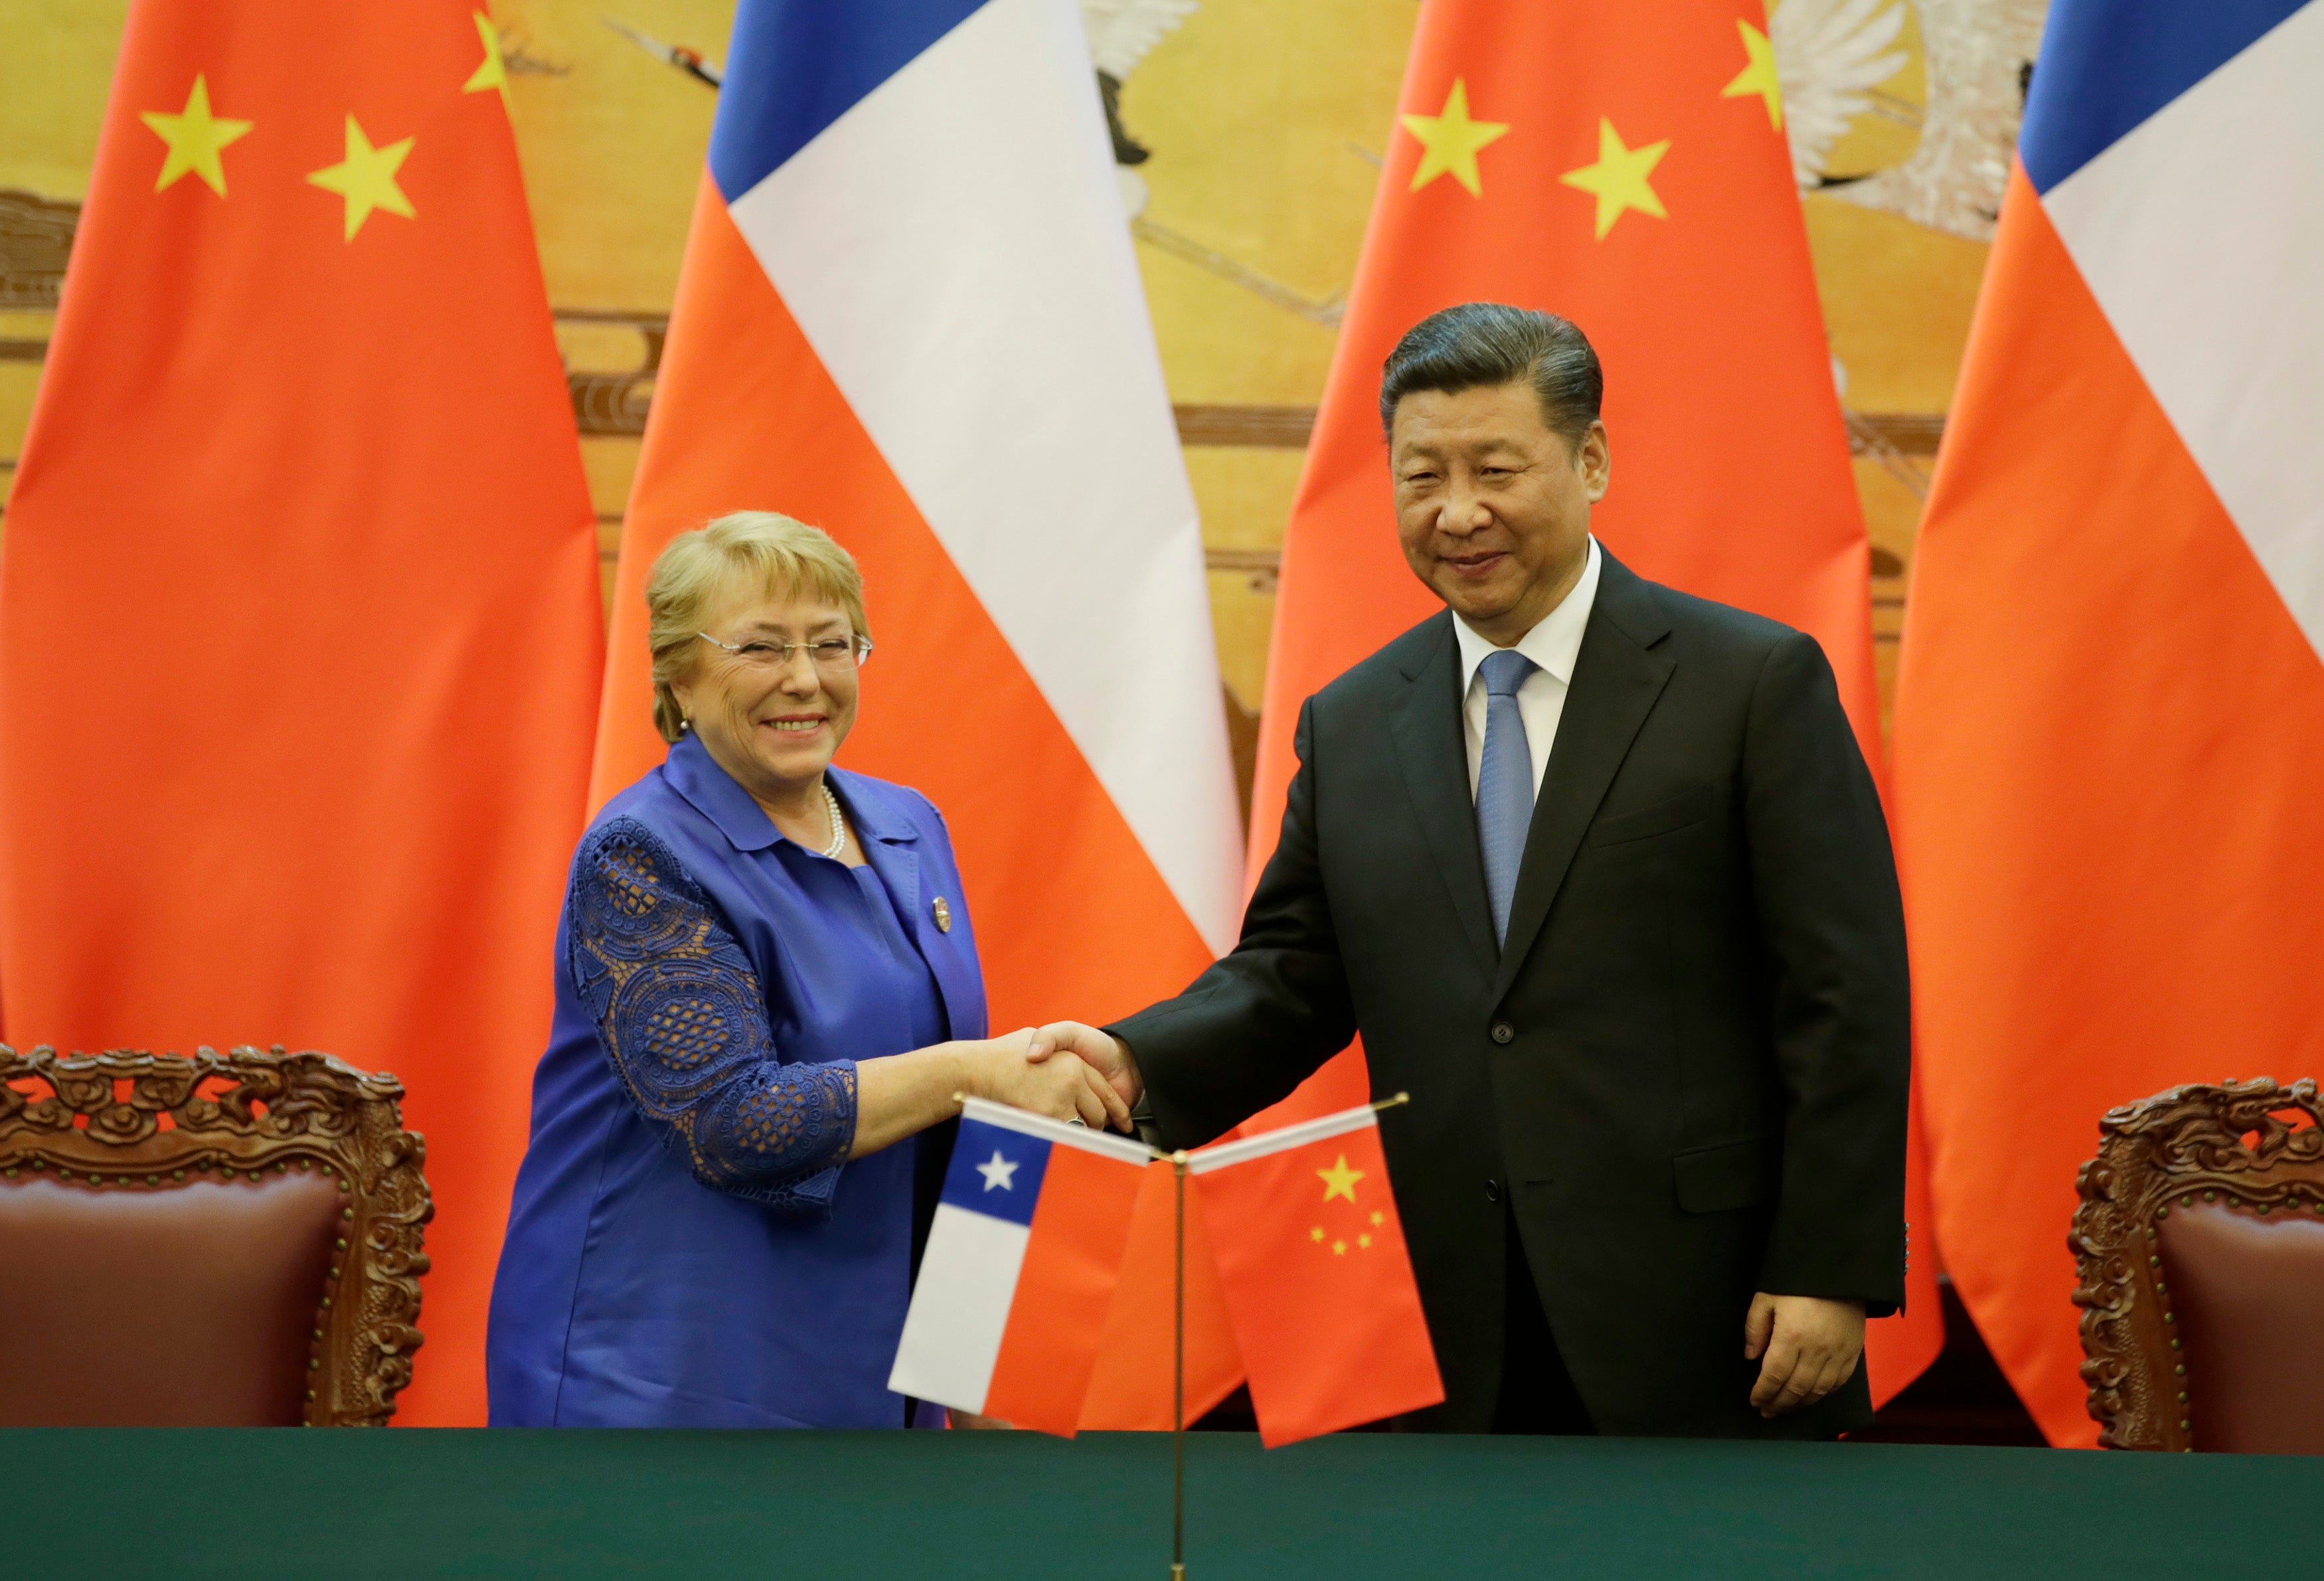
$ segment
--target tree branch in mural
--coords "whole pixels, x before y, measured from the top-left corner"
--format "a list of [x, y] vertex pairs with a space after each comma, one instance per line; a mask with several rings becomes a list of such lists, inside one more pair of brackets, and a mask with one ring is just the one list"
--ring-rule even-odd
[[723, 83], [723, 72], [719, 67], [708, 63], [699, 52], [687, 47], [666, 45], [638, 30], [609, 17], [601, 16], [600, 20], [610, 29], [629, 40], [649, 54], [716, 90]]

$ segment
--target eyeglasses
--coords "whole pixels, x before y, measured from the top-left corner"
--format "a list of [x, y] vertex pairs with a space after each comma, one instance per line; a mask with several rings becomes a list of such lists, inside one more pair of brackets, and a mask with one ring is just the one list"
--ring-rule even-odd
[[809, 643], [782, 643], [761, 638], [731, 644], [707, 633], [697, 632], [699, 637], [725, 652], [745, 665], [771, 671], [788, 668], [793, 652], [807, 652], [817, 670], [836, 673], [854, 669], [868, 660], [873, 645], [870, 639], [862, 636], [835, 637]]

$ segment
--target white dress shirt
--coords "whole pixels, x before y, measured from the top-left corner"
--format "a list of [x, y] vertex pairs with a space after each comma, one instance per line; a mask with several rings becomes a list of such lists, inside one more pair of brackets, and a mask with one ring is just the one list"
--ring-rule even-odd
[[[1586, 563], [1579, 580], [1560, 604], [1514, 644], [1536, 667], [1522, 683], [1516, 696], [1527, 736], [1535, 795], [1538, 797], [1600, 578], [1601, 553], [1593, 535], [1589, 541]], [[1478, 670], [1485, 657], [1498, 649], [1456, 615], [1454, 625], [1463, 680], [1463, 718], [1468, 773], [1473, 800], [1477, 790], [1487, 724], [1488, 697]]]

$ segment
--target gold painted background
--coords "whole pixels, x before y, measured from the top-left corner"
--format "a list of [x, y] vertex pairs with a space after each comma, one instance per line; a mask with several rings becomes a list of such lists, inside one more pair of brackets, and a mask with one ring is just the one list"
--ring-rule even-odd
[[[1132, 227], [1204, 524], [1220, 657], [1245, 750], [1262, 686], [1273, 601], [1273, 565], [1300, 465], [1305, 410], [1319, 397], [1383, 153], [1418, 0], [1204, 0], [1122, 74], [1120, 125], [1148, 154], [1125, 179], [1145, 193]], [[714, 91], [606, 25], [601, 13], [715, 62], [723, 59], [733, 0], [494, 0], [509, 59], [512, 102], [548, 284], [573, 384], [609, 573], [715, 105]], [[1885, 699], [1894, 681], [1895, 639], [1928, 468], [1952, 385], [1987, 248], [1956, 210], [1950, 231], [1851, 200], [1845, 183], [1805, 198], [1808, 226], [1833, 351], [1862, 450], [1855, 466], [1876, 551], [1875, 616]], [[53, 313], [53, 269], [69, 208], [84, 195], [126, 0], [14, 0], [0, 51], [0, 492], [13, 477]], [[1894, 38], [1827, 37], [1840, 0], [1782, 0], [1773, 26], [1830, 82], [1854, 71], [1822, 171], [1840, 180], [1900, 167], [1959, 117], [1965, 71], [2012, 71], [2039, 23], [2039, 0], [1908, 0]], [[1184, 0], [1089, 0], [1096, 11], [1186, 10]]]

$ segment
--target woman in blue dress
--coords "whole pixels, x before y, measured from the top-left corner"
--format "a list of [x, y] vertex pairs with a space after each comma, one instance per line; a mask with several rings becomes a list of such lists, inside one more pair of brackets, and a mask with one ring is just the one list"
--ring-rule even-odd
[[608, 803], [578, 846], [557, 940], [555, 1014], [493, 1298], [486, 1362], [494, 1425], [895, 1428], [941, 1424], [942, 1413], [887, 1391], [929, 1190], [940, 1179], [962, 1092], [1094, 1125], [1128, 1123], [1113, 1089], [1070, 1057], [1028, 1062], [1029, 1031], [987, 1041], [982, 980], [959, 875], [941, 816], [918, 792], [831, 766], [857, 715], [859, 667], [872, 649], [854, 561], [822, 532], [769, 513], [737, 513], [677, 538], [657, 561], [648, 588], [658, 727], [672, 744], [665, 763]]

